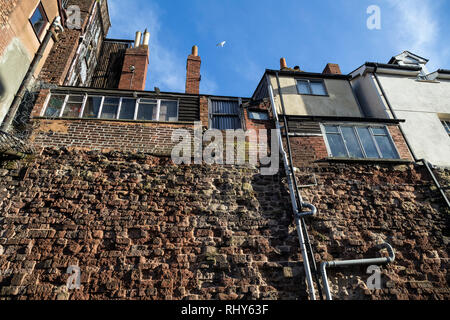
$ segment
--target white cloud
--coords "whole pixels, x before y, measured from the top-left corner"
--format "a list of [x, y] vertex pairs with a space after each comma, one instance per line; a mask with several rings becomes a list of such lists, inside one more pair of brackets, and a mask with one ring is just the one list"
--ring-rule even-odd
[[396, 54], [406, 50], [410, 51], [426, 58], [430, 59], [429, 66], [430, 69], [441, 67], [441, 63], [444, 61], [449, 52], [447, 48], [441, 48], [439, 39], [444, 39], [440, 33], [438, 14], [439, 6], [440, 1], [420, 0], [411, 0], [407, 1], [401, 0], [386, 0], [394, 10], [392, 14], [396, 21], [395, 28], [391, 33], [393, 42], [396, 50]]
[[[154, 2], [134, 0], [109, 0], [109, 5], [112, 27], [109, 36], [115, 38], [133, 39], [137, 30], [143, 31], [147, 27], [151, 34], [150, 43], [149, 74], [146, 85], [149, 90], [153, 90], [154, 86], [159, 87], [161, 91], [178, 92], [185, 92], [186, 61], [190, 48], [182, 52], [178, 52], [168, 47], [168, 44], [161, 40], [164, 36], [159, 18], [161, 10]], [[217, 87], [213, 81], [206, 81], [205, 90], [213, 90]]]

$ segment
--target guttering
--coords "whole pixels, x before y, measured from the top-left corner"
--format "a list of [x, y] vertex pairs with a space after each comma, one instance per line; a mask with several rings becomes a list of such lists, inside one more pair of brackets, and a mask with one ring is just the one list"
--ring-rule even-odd
[[[440, 184], [430, 167], [429, 162], [425, 159], [418, 159], [408, 139], [403, 130], [402, 126], [399, 126], [400, 131], [408, 147], [413, 158], [416, 163], [423, 163], [432, 178], [435, 185], [438, 189], [448, 208], [450, 208], [450, 202], [446, 195], [445, 191]], [[380, 89], [384, 99], [394, 119], [398, 119], [398, 118], [388, 98], [379, 78], [377, 74], [378, 67], [379, 66], [375, 65], [375, 69], [373, 71], [374, 76], [378, 86]]]
[[329, 116], [311, 116], [291, 115], [287, 115], [288, 120], [299, 120], [306, 121], [323, 122], [321, 121], [328, 122], [337, 122], [335, 121], [344, 122], [356, 122], [373, 123], [396, 124], [402, 123], [406, 121], [402, 119], [388, 119], [378, 118], [356, 117], [351, 117]]
[[341, 261], [336, 261], [322, 262], [321, 267], [322, 279], [327, 300], [332, 300], [332, 296], [330, 290], [326, 270], [328, 268], [343, 267], [347, 266], [364, 265], [381, 265], [388, 264], [394, 262], [395, 258], [395, 254], [394, 250], [390, 244], [386, 243], [380, 245], [381, 248], [386, 248], [389, 253], [389, 257], [368, 259], [347, 260]]
[[349, 80], [351, 79], [351, 75], [336, 74], [330, 74], [316, 73], [310, 72], [296, 71], [282, 70], [278, 70], [266, 69], [265, 73], [267, 74], [280, 75], [285, 76], [283, 75], [289, 76], [302, 77], [315, 78], [330, 79]]
[[44, 38], [39, 47], [27, 72], [19, 89], [1, 126], [0, 129], [1, 130], [8, 133], [16, 116], [18, 110], [26, 92], [31, 83], [33, 76], [35, 72], [54, 33], [58, 30], [63, 31], [61, 26], [60, 17], [56, 17], [48, 29]]
[[[315, 290], [313, 282], [307, 249], [308, 244], [311, 251], [312, 249], [310, 243], [305, 241], [305, 236], [303, 232], [303, 225], [304, 223], [303, 218], [306, 216], [314, 216], [317, 212], [316, 207], [311, 204], [304, 203], [300, 194], [295, 176], [291, 153], [290, 152], [290, 146], [289, 137], [287, 134], [287, 143], [289, 151], [290, 161], [289, 164], [288, 156], [285, 151], [283, 145], [283, 141], [281, 133], [281, 128], [275, 102], [273, 89], [269, 78], [266, 73], [266, 80], [268, 85], [268, 89], [270, 97], [273, 115], [275, 120], [280, 149], [280, 153], [283, 159], [286, 174], [290, 193], [292, 207], [293, 209], [296, 227], [299, 239], [300, 247], [302, 254], [305, 273], [311, 300], [316, 300]], [[310, 210], [306, 212], [302, 212], [302, 208], [306, 208]], [[320, 285], [318, 285], [320, 296], [322, 297]], [[284, 114], [285, 125], [287, 123], [285, 112]], [[281, 103], [284, 110], [284, 102]], [[318, 276], [316, 280], [318, 283]], [[298, 198], [299, 204], [297, 201]]]

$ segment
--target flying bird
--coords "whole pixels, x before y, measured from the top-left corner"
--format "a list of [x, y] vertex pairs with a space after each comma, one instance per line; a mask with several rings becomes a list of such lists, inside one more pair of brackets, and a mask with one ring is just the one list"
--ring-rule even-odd
[[225, 47], [226, 41], [224, 41], [222, 42], [217, 44], [217, 47], [222, 47], [223, 49], [224, 45]]

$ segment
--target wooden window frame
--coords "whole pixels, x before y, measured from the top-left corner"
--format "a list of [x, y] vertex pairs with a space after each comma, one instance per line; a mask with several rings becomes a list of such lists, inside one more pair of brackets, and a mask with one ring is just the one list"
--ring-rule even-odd
[[[49, 23], [49, 20], [44, 7], [41, 1], [40, 0], [38, 4], [36, 7], [33, 11], [31, 15], [28, 20], [39, 42], [41, 42], [41, 38]], [[46, 22], [45, 24], [39, 32], [37, 32], [31, 20], [31, 19], [36, 12], [36, 10], [39, 10], [41, 15]]]

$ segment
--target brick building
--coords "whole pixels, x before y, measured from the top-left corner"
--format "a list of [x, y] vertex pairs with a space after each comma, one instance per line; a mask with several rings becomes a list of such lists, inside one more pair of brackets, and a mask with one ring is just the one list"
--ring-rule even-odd
[[[134, 41], [106, 38], [110, 24], [107, 1], [71, 0], [63, 2], [67, 8], [76, 4], [82, 13], [79, 27], [58, 32], [37, 76], [40, 81], [27, 124], [27, 145], [8, 135], [20, 155], [28, 152], [24, 148], [29, 144], [36, 149], [34, 154], [21, 160], [0, 160], [0, 299], [196, 299], [318, 299], [321, 286], [319, 262], [380, 256], [376, 246], [387, 241], [395, 248], [396, 260], [382, 267], [382, 288], [372, 291], [367, 284], [367, 271], [363, 266], [329, 271], [332, 295], [341, 299], [449, 299], [448, 272], [448, 210], [428, 171], [414, 162], [399, 126], [403, 120], [366, 113], [353, 91], [350, 75], [342, 75], [338, 64], [328, 64], [322, 73], [304, 72], [298, 67], [290, 69], [282, 58], [280, 70], [266, 70], [252, 98], [205, 95], [200, 92], [201, 61], [198, 48], [194, 46], [186, 61], [186, 89], [184, 93], [145, 90], [151, 51], [150, 34], [138, 32]], [[270, 176], [261, 175], [258, 167], [229, 165], [174, 165], [169, 157], [175, 142], [170, 138], [175, 129], [193, 130], [196, 122], [201, 122], [203, 129], [279, 129], [281, 162], [285, 169]], [[67, 269], [75, 265], [81, 269], [80, 289], [69, 290]], [[14, 11], [14, 7], [1, 7], [2, 18]], [[14, 153], [2, 151], [3, 131], [0, 136], [0, 153], [10, 156]]]

